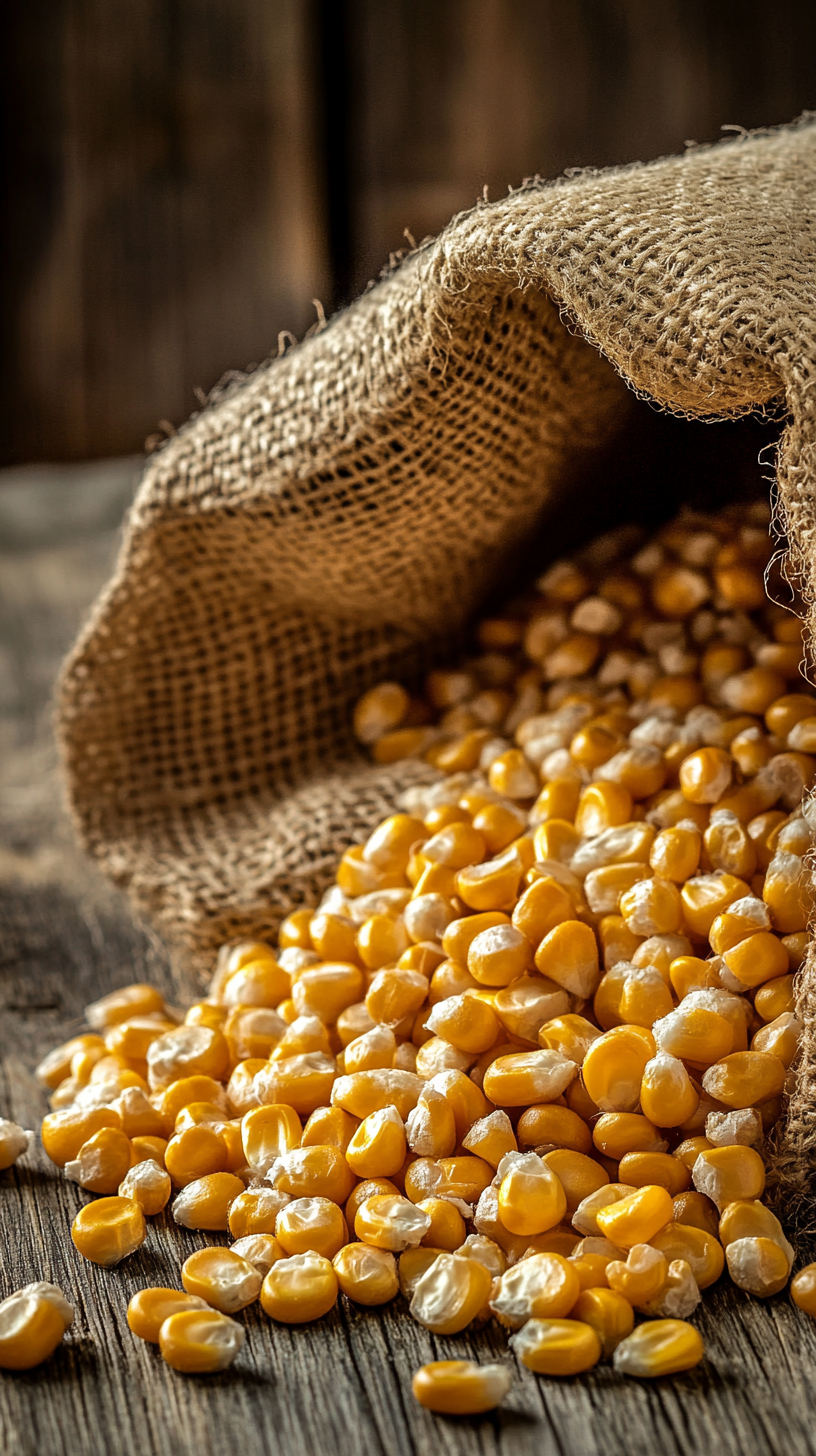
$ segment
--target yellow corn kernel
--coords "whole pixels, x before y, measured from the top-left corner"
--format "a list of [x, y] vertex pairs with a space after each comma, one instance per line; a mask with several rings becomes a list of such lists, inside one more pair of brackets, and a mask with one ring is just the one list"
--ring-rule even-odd
[[81, 1208], [72, 1225], [71, 1234], [75, 1246], [85, 1259], [105, 1267], [112, 1267], [140, 1247], [146, 1236], [146, 1223], [141, 1207], [133, 1200], [114, 1196], [99, 1199]]
[[202, 1026], [189, 1026], [183, 1025], [161, 1036], [151, 1043], [147, 1051], [148, 1079], [152, 1091], [164, 1091], [177, 1080], [194, 1076], [203, 1076], [222, 1081], [228, 1074], [230, 1062], [228, 1045], [222, 1033], [218, 1030]]
[[164, 1287], [150, 1287], [138, 1291], [130, 1300], [127, 1311], [127, 1322], [132, 1333], [138, 1338], [150, 1343], [158, 1344], [162, 1324], [174, 1314], [193, 1311], [200, 1312], [210, 1309], [208, 1303], [199, 1296]]
[[632, 821], [633, 797], [624, 784], [611, 782], [599, 782], [588, 785], [581, 793], [574, 815], [575, 828], [583, 838], [600, 834], [605, 830]]
[[353, 963], [357, 961], [357, 926], [348, 917], [324, 910], [312, 916], [309, 926], [310, 948], [314, 950], [323, 962], [349, 962]]
[[677, 1158], [664, 1153], [646, 1152], [628, 1152], [620, 1161], [619, 1174], [621, 1180], [635, 1187], [641, 1187], [649, 1184], [663, 1186], [674, 1200], [676, 1195], [691, 1187], [691, 1178], [689, 1169]]
[[450, 1252], [455, 1252], [461, 1247], [466, 1237], [466, 1228], [462, 1215], [453, 1203], [444, 1198], [432, 1197], [421, 1200], [417, 1205], [430, 1218], [430, 1226], [422, 1241], [424, 1245]]
[[243, 1116], [241, 1124], [242, 1141], [246, 1163], [263, 1177], [276, 1158], [300, 1145], [302, 1133], [300, 1119], [291, 1107], [283, 1104], [272, 1104], [252, 1109]]
[[134, 983], [109, 994], [85, 1007], [85, 1017], [89, 1025], [96, 1030], [105, 1029], [136, 1016], [143, 1016], [153, 1013], [163, 1013], [165, 1009], [164, 999], [156, 987], [143, 983]]
[[328, 1056], [332, 1050], [331, 1039], [327, 1027], [318, 1016], [311, 1014], [297, 1014], [289, 1021], [284, 1023], [284, 1029], [275, 1046], [269, 1055], [269, 1061], [273, 1063], [286, 1060], [294, 1056], [315, 1052]]
[[795, 1002], [793, 992], [793, 976], [789, 974], [763, 984], [757, 991], [754, 1002], [756, 1012], [767, 1022], [775, 1020], [780, 1015], [792, 1013], [795, 1009]]
[[261, 1186], [247, 1189], [236, 1197], [229, 1207], [228, 1222], [229, 1231], [234, 1239], [241, 1239], [260, 1234], [273, 1235], [277, 1218], [281, 1209], [289, 1200], [289, 1195], [279, 1193], [270, 1188]]
[[374, 744], [386, 734], [398, 729], [407, 715], [410, 704], [409, 695], [400, 684], [393, 682], [383, 682], [369, 689], [357, 702], [354, 712], [354, 732], [360, 742], [367, 745]]
[[661, 1127], [675, 1127], [681, 1125], [694, 1115], [699, 1103], [699, 1097], [681, 1060], [661, 1050], [644, 1067], [640, 1093], [640, 1105], [645, 1116], [655, 1125]]
[[415, 1106], [424, 1085], [422, 1079], [414, 1073], [397, 1069], [376, 1069], [337, 1078], [331, 1090], [331, 1102], [333, 1106], [339, 1106], [356, 1118], [363, 1119], [372, 1113], [390, 1106], [394, 1107], [404, 1121]]
[[657, 835], [650, 850], [649, 863], [655, 874], [677, 884], [681, 884], [694, 875], [697, 869], [702, 845], [700, 833], [695, 825], [682, 823], [662, 829]]
[[592, 1134], [594, 1145], [603, 1155], [618, 1162], [627, 1152], [664, 1152], [667, 1145], [654, 1125], [641, 1113], [604, 1113], [594, 1124]]
[[173, 1202], [172, 1211], [175, 1221], [185, 1227], [215, 1231], [227, 1229], [229, 1210], [234, 1200], [244, 1192], [243, 1182], [235, 1174], [224, 1171], [209, 1174], [186, 1185]]
[[348, 1239], [348, 1229], [342, 1211], [334, 1202], [324, 1197], [303, 1197], [292, 1200], [279, 1212], [275, 1227], [275, 1237], [286, 1255], [290, 1256], [312, 1251], [332, 1260]]
[[631, 1303], [620, 1294], [610, 1288], [592, 1287], [583, 1290], [573, 1308], [572, 1313], [574, 1318], [593, 1329], [599, 1342], [603, 1359], [610, 1358], [618, 1346], [632, 1331], [634, 1324], [634, 1311]]
[[[344, 1050], [343, 1064], [345, 1073], [350, 1075], [358, 1071], [392, 1067], [397, 1047], [396, 1038], [392, 1029], [384, 1026], [375, 1026], [368, 1031], [348, 1042]], [[318, 1118], [322, 1112], [319, 1108], [313, 1116]], [[320, 1138], [320, 1142], [333, 1139]]]
[[493, 1008], [505, 1032], [512, 1037], [517, 1037], [524, 1041], [536, 1041], [539, 1029], [545, 1022], [567, 1011], [569, 1007], [568, 993], [549, 979], [536, 975], [527, 975], [518, 978], [507, 986], [498, 990], [493, 997]]
[[581, 1254], [572, 1254], [566, 1257], [577, 1274], [581, 1290], [603, 1288], [607, 1288], [606, 1273], [606, 1267], [610, 1259], [605, 1255], [589, 1252]]
[[655, 1052], [655, 1041], [648, 1029], [637, 1026], [617, 1026], [606, 1032], [591, 1044], [582, 1065], [582, 1078], [590, 1098], [605, 1112], [632, 1110], [638, 1104], [644, 1068]]
[[282, 922], [278, 934], [278, 941], [280, 949], [298, 948], [307, 950], [311, 948], [310, 927], [314, 912], [308, 908], [304, 907], [290, 913]]
[[561, 1319], [539, 1320], [535, 1319], [527, 1322], [510, 1340], [511, 1348], [524, 1365], [536, 1373], [557, 1376], [571, 1376], [592, 1368], [601, 1357], [601, 1345], [595, 1328], [576, 1319]]
[[505, 804], [488, 804], [473, 816], [473, 828], [483, 836], [488, 856], [499, 854], [523, 833], [527, 827], [526, 815], [523, 811]]
[[228, 1007], [247, 1006], [273, 1008], [290, 993], [290, 975], [273, 959], [264, 959], [244, 965], [229, 976], [224, 984], [220, 997], [221, 1003]]
[[[788, 958], [790, 971], [797, 971], [802, 964], [807, 954], [809, 943], [809, 935], [807, 931], [803, 930], [782, 937], [782, 942], [785, 947]], [[794, 1009], [791, 1007], [783, 1009]]]
[[543, 938], [535, 954], [535, 965], [539, 972], [561, 986], [572, 995], [584, 998], [592, 996], [597, 988], [600, 976], [598, 946], [591, 927], [578, 920], [567, 920], [558, 925]]
[[651, 965], [624, 972], [621, 978], [622, 983], [618, 1011], [622, 1023], [651, 1029], [655, 1023], [673, 1010], [674, 1004], [671, 992], [659, 970]]
[[213, 1373], [227, 1368], [239, 1353], [245, 1341], [245, 1331], [234, 1320], [214, 1309], [189, 1309], [168, 1315], [159, 1329], [159, 1345], [163, 1360], [173, 1368], [184, 1373]]
[[170, 1138], [165, 1154], [165, 1166], [173, 1181], [180, 1188], [208, 1175], [226, 1170], [228, 1162], [228, 1153], [225, 1141], [213, 1128], [203, 1123], [188, 1127]]
[[693, 1136], [687, 1138], [675, 1148], [672, 1155], [682, 1161], [689, 1171], [693, 1170], [694, 1163], [701, 1152], [709, 1150], [713, 1145], [706, 1136]]
[[[145, 1061], [149, 1046], [161, 1035], [174, 1029], [175, 1023], [163, 1018], [157, 1012], [149, 1015], [134, 1017], [116, 1023], [105, 1031], [104, 1041], [108, 1052], [127, 1061], [141, 1063]], [[91, 1056], [95, 1053], [85, 1053]]]
[[394, 1252], [401, 1252], [408, 1248], [417, 1246], [425, 1236], [430, 1226], [430, 1218], [423, 1210], [406, 1198], [396, 1195], [385, 1194], [368, 1197], [358, 1208], [354, 1221], [354, 1229], [358, 1239], [367, 1244]]
[[337, 1147], [326, 1144], [291, 1149], [281, 1154], [267, 1175], [267, 1180], [274, 1188], [295, 1198], [308, 1197], [325, 1197], [339, 1204], [344, 1203], [353, 1187], [354, 1177], [344, 1156]]
[[[534, 849], [536, 861], [546, 865], [559, 864], [567, 865], [580, 844], [580, 837], [577, 830], [568, 820], [550, 819], [539, 825], [534, 833]], [[536, 878], [542, 873], [537, 871]], [[544, 877], [552, 877], [545, 873]]]
[[[302, 1147], [321, 1145], [327, 1145], [335, 1147], [344, 1155], [351, 1139], [359, 1125], [358, 1120], [338, 1107], [324, 1107], [316, 1110], [308, 1119], [304, 1127], [300, 1143]], [[294, 1148], [298, 1144], [294, 1142], [290, 1145]]]
[[487, 1050], [495, 1044], [501, 1028], [499, 1021], [490, 1004], [478, 994], [466, 993], [436, 1003], [425, 1023], [426, 1028], [459, 1050], [475, 1055]]
[[510, 924], [509, 916], [499, 911], [489, 911], [478, 914], [462, 917], [451, 922], [442, 934], [442, 947], [447, 957], [460, 966], [466, 966], [471, 943], [481, 932], [495, 926]]
[[733, 766], [730, 754], [722, 748], [704, 747], [689, 754], [680, 765], [679, 774], [680, 785], [686, 798], [692, 803], [703, 804], [714, 804], [726, 793], [731, 783]]
[[423, 1005], [428, 995], [428, 980], [420, 971], [389, 968], [381, 970], [373, 977], [365, 999], [366, 1009], [374, 1022], [395, 1029], [407, 1017], [413, 1017]]
[[709, 1096], [731, 1108], [737, 1109], [750, 1107], [781, 1094], [785, 1085], [786, 1068], [779, 1058], [767, 1052], [753, 1051], [734, 1052], [724, 1057], [708, 1068], [703, 1077], [702, 1086]]
[[[305, 968], [298, 976], [292, 988], [292, 997], [299, 1017], [312, 1016], [319, 1018], [326, 1026], [332, 1024], [345, 1009], [360, 1000], [364, 989], [364, 979], [359, 966], [350, 963], [336, 962]], [[406, 947], [403, 943], [394, 958]], [[389, 924], [396, 923], [387, 917]], [[407, 945], [407, 934], [404, 939]]]
[[757, 869], [757, 855], [755, 847], [746, 827], [741, 823], [735, 814], [719, 810], [714, 813], [704, 836], [705, 849], [712, 869], [738, 877], [748, 883]]
[[781, 674], [767, 668], [753, 667], [726, 678], [720, 689], [722, 698], [726, 705], [736, 711], [760, 715], [765, 713], [772, 703], [784, 694], [785, 680]]
[[676, 1373], [695, 1367], [704, 1357], [703, 1341], [694, 1327], [681, 1319], [655, 1319], [642, 1324], [618, 1345], [613, 1356], [613, 1364], [618, 1373], [645, 1378], [652, 1378]]
[[459, 871], [456, 877], [456, 892], [461, 900], [472, 909], [481, 912], [502, 909], [517, 900], [519, 884], [525, 868], [513, 845], [500, 855], [481, 863], [473, 864]]
[[669, 1264], [663, 1253], [646, 1243], [639, 1243], [629, 1249], [625, 1261], [610, 1261], [606, 1268], [606, 1275], [610, 1288], [625, 1298], [634, 1307], [641, 1307], [658, 1298], [667, 1283]]
[[362, 1243], [352, 1242], [339, 1249], [332, 1261], [340, 1291], [355, 1302], [368, 1307], [379, 1306], [391, 1300], [399, 1291], [396, 1263], [391, 1253]]
[[135, 1163], [145, 1160], [155, 1161], [159, 1167], [164, 1167], [164, 1155], [167, 1144], [163, 1137], [145, 1135], [133, 1137], [131, 1141], [132, 1156]]
[[61, 1168], [76, 1158], [82, 1146], [102, 1128], [121, 1129], [121, 1116], [114, 1108], [104, 1107], [87, 1109], [74, 1107], [69, 1107], [47, 1114], [43, 1119], [41, 1127], [41, 1138], [44, 1150], [52, 1162]]
[[346, 1152], [346, 1161], [354, 1174], [363, 1179], [390, 1176], [398, 1172], [404, 1162], [407, 1150], [404, 1124], [395, 1108], [388, 1107], [371, 1114], [364, 1118], [350, 1140]]
[[261, 1286], [261, 1276], [247, 1260], [231, 1249], [211, 1247], [195, 1251], [183, 1264], [181, 1272], [182, 1283], [188, 1294], [194, 1295], [225, 1314], [233, 1314], [258, 1299]]
[[499, 1188], [498, 1211], [503, 1226], [514, 1235], [535, 1236], [555, 1227], [564, 1217], [567, 1211], [567, 1196], [558, 1175], [535, 1153], [519, 1154], [505, 1171]]
[[334, 1059], [320, 1052], [308, 1052], [265, 1064], [254, 1074], [253, 1085], [256, 1098], [263, 1105], [286, 1103], [302, 1116], [307, 1116], [329, 1102], [336, 1077], [336, 1067]]
[[586, 1154], [592, 1150], [592, 1136], [586, 1122], [576, 1113], [565, 1107], [549, 1104], [528, 1107], [522, 1114], [517, 1125], [517, 1136], [520, 1147], [537, 1149], [543, 1147], [548, 1151], [555, 1147], [563, 1148]]
[[408, 814], [398, 813], [383, 820], [371, 834], [363, 849], [363, 858], [380, 870], [390, 873], [404, 872], [411, 853], [418, 844], [429, 839], [429, 833], [422, 820]]
[[734, 1042], [734, 1033], [729, 1021], [717, 1011], [701, 1005], [688, 1006], [684, 1001], [678, 1008], [655, 1024], [653, 1031], [659, 1051], [680, 1060], [706, 1066], [716, 1063], [730, 1052]]
[[511, 1387], [512, 1377], [508, 1368], [498, 1364], [479, 1365], [469, 1360], [434, 1361], [419, 1368], [413, 1376], [412, 1393], [419, 1404], [437, 1413], [449, 1415], [481, 1414], [494, 1409], [500, 1404]]
[[50, 1357], [73, 1322], [74, 1310], [58, 1287], [47, 1282], [36, 1282], [17, 1290], [0, 1303], [0, 1369], [15, 1370], [29, 1370], [41, 1364]]
[[780, 1292], [787, 1283], [790, 1276], [791, 1262], [786, 1253], [777, 1241], [763, 1237], [743, 1237], [729, 1243], [725, 1251], [726, 1261], [730, 1278], [735, 1285], [757, 1297], [766, 1298]]
[[556, 1051], [544, 1049], [501, 1056], [491, 1063], [485, 1074], [483, 1086], [485, 1097], [501, 1107], [529, 1106], [534, 1103], [550, 1101], [558, 1097], [572, 1080], [576, 1071], [576, 1065]]
[[630, 1248], [635, 1244], [650, 1242], [673, 1217], [672, 1199], [666, 1189], [657, 1185], [645, 1185], [614, 1204], [600, 1210], [596, 1221], [602, 1235], [624, 1248]]
[[793, 1301], [799, 1308], [812, 1317], [816, 1316], [816, 1265], [811, 1263], [802, 1268], [792, 1280], [790, 1290]]
[[408, 1249], [401, 1253], [398, 1262], [398, 1275], [400, 1291], [409, 1301], [419, 1281], [440, 1255], [447, 1251], [422, 1246]]
[[145, 1159], [134, 1164], [125, 1174], [117, 1189], [118, 1196], [137, 1203], [146, 1217], [155, 1216], [163, 1210], [170, 1198], [172, 1185], [170, 1177], [163, 1167], [153, 1160]]
[[100, 1129], [82, 1144], [75, 1158], [64, 1164], [64, 1175], [89, 1191], [101, 1194], [112, 1194], [116, 1192], [131, 1164], [131, 1145], [125, 1134], [116, 1128], [107, 1127]]
[[470, 974], [480, 985], [502, 987], [507, 985], [528, 970], [532, 966], [533, 947], [525, 935], [514, 924], [500, 924], [484, 929], [474, 937], [467, 950], [467, 967]]
[[634, 935], [628, 927], [622, 916], [610, 914], [603, 916], [598, 926], [598, 935], [601, 946], [604, 967], [607, 972], [620, 962], [629, 960], [641, 942], [640, 937]]
[[558, 1178], [564, 1190], [567, 1202], [567, 1213], [570, 1217], [587, 1197], [609, 1182], [608, 1175], [598, 1161], [582, 1153], [567, 1149], [554, 1149], [544, 1154], [542, 1160]]
[[[571, 822], [578, 812], [581, 787], [579, 779], [564, 778], [552, 780], [544, 785], [530, 812], [530, 823], [537, 825], [552, 820]], [[489, 844], [488, 848], [494, 853], [505, 846], [493, 846]]]
[[570, 1313], [580, 1293], [580, 1285], [577, 1272], [567, 1259], [557, 1253], [543, 1252], [525, 1258], [501, 1275], [491, 1293], [490, 1308], [504, 1326], [514, 1330], [519, 1328], [531, 1318], [560, 1318]]
[[805, 930], [813, 907], [813, 897], [802, 857], [777, 850], [769, 864], [762, 894], [771, 914], [772, 925], [780, 934], [787, 935]]
[[794, 1259], [794, 1250], [785, 1236], [781, 1224], [772, 1211], [756, 1200], [741, 1200], [725, 1205], [720, 1218], [718, 1232], [720, 1242], [726, 1250], [730, 1244], [738, 1240], [760, 1238], [775, 1241], [783, 1251], [790, 1267]]
[[538, 1040], [541, 1047], [557, 1050], [577, 1065], [581, 1065], [591, 1044], [599, 1037], [600, 1033], [596, 1027], [584, 1017], [574, 1014], [568, 1014], [550, 1019], [539, 1029]]
[[669, 978], [673, 989], [678, 999], [682, 1001], [689, 992], [698, 989], [703, 989], [707, 986], [710, 967], [706, 961], [696, 956], [688, 955], [682, 955], [671, 961], [669, 969]]
[[410, 1312], [415, 1319], [436, 1334], [453, 1334], [465, 1329], [483, 1309], [490, 1293], [492, 1280], [489, 1271], [478, 1261], [461, 1257], [454, 1253], [441, 1252], [416, 1284], [411, 1301]]
[[415, 1107], [409, 1114], [405, 1126], [408, 1145], [417, 1156], [437, 1158], [453, 1153], [457, 1140], [456, 1127], [453, 1109], [445, 1097], [429, 1085], [423, 1090]]
[[761, 1156], [751, 1147], [736, 1145], [728, 1145], [703, 1151], [698, 1157], [691, 1172], [695, 1188], [709, 1198], [722, 1211], [726, 1205], [736, 1200], [760, 1198], [765, 1186], [765, 1169]]
[[766, 1024], [755, 1035], [752, 1041], [751, 1050], [764, 1052], [776, 1056], [786, 1068], [789, 1068], [797, 1053], [801, 1039], [801, 1027], [796, 1017], [791, 1013], [785, 1013], [773, 1021]]
[[[606, 915], [616, 912], [620, 909], [622, 900], [639, 882], [650, 878], [648, 867], [638, 863], [613, 863], [590, 871], [584, 882], [584, 890], [589, 908], [593, 914]], [[623, 922], [638, 944], [639, 937], [625, 918]]]
[[279, 1322], [290, 1324], [304, 1323], [323, 1317], [335, 1306], [339, 1289], [337, 1276], [331, 1262], [323, 1256], [313, 1252], [305, 1252], [277, 1261], [265, 1276], [261, 1289], [261, 1303], [266, 1313]]
[[173, 1129], [177, 1117], [182, 1109], [196, 1103], [207, 1103], [223, 1108], [225, 1117], [227, 1104], [221, 1081], [209, 1076], [201, 1075], [179, 1078], [165, 1089], [158, 1100], [160, 1112], [168, 1129]]
[[498, 1110], [474, 1123], [462, 1141], [463, 1147], [489, 1164], [496, 1169], [506, 1153], [517, 1150], [517, 1142], [510, 1120], [505, 1112]]
[[488, 773], [488, 780], [491, 787], [498, 793], [509, 798], [523, 801], [532, 800], [539, 790], [539, 781], [530, 763], [520, 749], [509, 749], [497, 756], [491, 764]]
[[[404, 886], [405, 876], [401, 874], [390, 875], [367, 862], [363, 857], [363, 845], [353, 845], [342, 855], [336, 874], [336, 883], [346, 896], [355, 897], [386, 888]], [[411, 752], [427, 740], [424, 730], [409, 729], [405, 734], [386, 735], [375, 751], [375, 757], [378, 762], [394, 761], [393, 750], [405, 746]]]
[[692, 1189], [688, 1189], [673, 1197], [674, 1217], [673, 1225], [690, 1225], [708, 1234], [717, 1240], [719, 1227], [719, 1218], [716, 1208], [707, 1197]]
[[683, 916], [683, 907], [679, 892], [672, 882], [656, 877], [639, 880], [622, 896], [620, 902], [620, 912], [630, 930], [636, 935], [649, 936], [671, 934], [679, 930]]
[[699, 875], [687, 881], [680, 891], [685, 919], [693, 934], [707, 939], [714, 920], [726, 910], [732, 902], [750, 895], [750, 888], [743, 880], [721, 871], [710, 874]]
[[405, 1196], [417, 1204], [432, 1196], [456, 1198], [468, 1203], [475, 1203], [486, 1186], [490, 1185], [493, 1175], [493, 1168], [480, 1158], [468, 1154], [436, 1160], [425, 1158], [414, 1159], [406, 1168], [404, 1178]]

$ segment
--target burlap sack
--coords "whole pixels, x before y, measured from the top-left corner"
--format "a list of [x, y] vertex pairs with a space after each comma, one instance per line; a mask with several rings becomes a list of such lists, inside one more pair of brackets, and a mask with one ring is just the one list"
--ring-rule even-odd
[[[374, 680], [414, 668], [451, 639], [569, 479], [577, 457], [608, 439], [627, 411], [627, 384], [674, 411], [721, 418], [781, 398], [789, 420], [779, 451], [778, 484], [795, 563], [812, 602], [816, 324], [816, 127], [807, 120], [788, 129], [742, 138], [649, 165], [530, 185], [460, 217], [327, 326], [205, 408], [150, 461], [131, 516], [116, 573], [65, 667], [59, 706], [59, 727], [73, 809], [84, 844], [174, 946], [184, 946], [206, 963], [216, 943], [240, 933], [272, 933], [284, 912], [319, 895], [347, 843], [361, 838], [420, 767], [373, 770], [355, 751], [349, 728], [352, 701]], [[780, 1162], [787, 1188], [799, 1197], [807, 1186], [802, 1153], [816, 1135], [816, 969], [800, 977], [805, 1056]]]

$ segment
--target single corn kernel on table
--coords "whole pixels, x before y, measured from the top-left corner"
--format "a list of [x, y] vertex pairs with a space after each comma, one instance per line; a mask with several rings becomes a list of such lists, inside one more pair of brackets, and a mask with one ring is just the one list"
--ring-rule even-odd
[[[792, 1306], [788, 1293], [755, 1301], [724, 1280], [709, 1289], [693, 1317], [706, 1345], [706, 1362], [687, 1374], [648, 1383], [620, 1377], [606, 1364], [571, 1380], [536, 1377], [512, 1357], [505, 1334], [495, 1324], [476, 1334], [436, 1337], [409, 1318], [402, 1297], [374, 1312], [344, 1299], [315, 1325], [275, 1326], [255, 1304], [239, 1315], [249, 1337], [233, 1367], [218, 1376], [188, 1377], [167, 1368], [155, 1347], [131, 1337], [124, 1315], [131, 1295], [148, 1284], [179, 1287], [179, 1267], [196, 1248], [228, 1240], [181, 1230], [166, 1213], [150, 1221], [146, 1243], [118, 1268], [105, 1269], [82, 1260], [69, 1238], [71, 1222], [90, 1196], [62, 1176], [36, 1142], [14, 1167], [0, 1174], [0, 1298], [39, 1277], [58, 1283], [77, 1312], [73, 1328], [49, 1361], [31, 1372], [0, 1374], [0, 1444], [7, 1456], [101, 1456], [106, 1453], [260, 1453], [288, 1456], [440, 1452], [607, 1456], [713, 1451], [729, 1456], [799, 1456], [816, 1451], [815, 1323]], [[0, 1044], [3, 1059], [0, 1114], [35, 1130], [48, 1105], [32, 1074], [39, 1057], [80, 1026], [83, 1005], [132, 980], [153, 980], [171, 1001], [190, 1001], [197, 987], [173, 984], [161, 953], [132, 923], [122, 903], [95, 880], [72, 850], [57, 811], [57, 788], [45, 718], [46, 698], [57, 663], [88, 603], [105, 576], [112, 536], [99, 521], [65, 542], [33, 534], [1, 562], [5, 601], [0, 645], [17, 668], [7, 721], [12, 748], [3, 770], [9, 789], [3, 811], [8, 846], [0, 868]], [[513, 1374], [513, 1387], [501, 1410], [478, 1418], [438, 1418], [415, 1403], [409, 1391], [417, 1366], [442, 1357], [500, 1362]]]

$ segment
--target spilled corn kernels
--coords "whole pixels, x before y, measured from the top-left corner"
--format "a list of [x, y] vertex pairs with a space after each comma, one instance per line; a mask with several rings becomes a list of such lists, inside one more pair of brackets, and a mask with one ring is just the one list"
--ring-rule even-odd
[[[776, 1217], [764, 1203], [763, 1140], [780, 1116], [800, 1037], [792, 980], [805, 954], [812, 895], [805, 860], [812, 846], [807, 795], [816, 773], [816, 699], [800, 677], [801, 635], [798, 618], [766, 601], [762, 576], [771, 553], [766, 514], [751, 506], [706, 517], [683, 514], [627, 560], [608, 541], [546, 571], [530, 594], [477, 628], [478, 652], [456, 670], [431, 672], [420, 699], [395, 682], [372, 687], [356, 705], [355, 733], [380, 765], [421, 757], [435, 781], [408, 789], [365, 842], [349, 846], [320, 905], [295, 909], [281, 924], [277, 948], [258, 940], [223, 946], [207, 995], [178, 1020], [152, 986], [134, 984], [88, 1007], [89, 1031], [51, 1052], [37, 1070], [53, 1101], [41, 1131], [47, 1155], [96, 1200], [81, 1208], [71, 1233], [84, 1257], [110, 1267], [142, 1244], [146, 1222], [170, 1201], [174, 1221], [190, 1230], [228, 1231], [234, 1245], [193, 1250], [180, 1272], [184, 1290], [143, 1289], [128, 1306], [129, 1327], [182, 1372], [221, 1370], [239, 1353], [245, 1333], [231, 1316], [256, 1301], [272, 1319], [294, 1325], [327, 1316], [342, 1294], [371, 1309], [402, 1294], [425, 1329], [446, 1336], [497, 1319], [521, 1363], [542, 1375], [576, 1375], [607, 1359], [619, 1373], [647, 1378], [689, 1369], [704, 1357], [691, 1317], [703, 1291], [723, 1275], [761, 1299], [787, 1285], [795, 1256]], [[458, 1414], [492, 1410], [510, 1388], [508, 1367], [440, 1360], [416, 1372], [413, 1394], [429, 1410]], [[816, 1265], [793, 1279], [792, 1300], [816, 1317]], [[26, 1134], [0, 1122], [0, 1167], [23, 1150]]]

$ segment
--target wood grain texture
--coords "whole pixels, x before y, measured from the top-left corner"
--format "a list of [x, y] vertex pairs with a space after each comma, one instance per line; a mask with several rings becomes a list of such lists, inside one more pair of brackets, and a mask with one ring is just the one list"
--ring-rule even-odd
[[[131, 1337], [124, 1316], [130, 1294], [151, 1282], [178, 1286], [180, 1263], [208, 1237], [179, 1229], [165, 1218], [152, 1221], [146, 1245], [118, 1269], [105, 1271], [82, 1261], [69, 1239], [70, 1222], [87, 1195], [63, 1178], [38, 1147], [0, 1177], [0, 1295], [39, 1277], [59, 1283], [77, 1309], [76, 1325], [52, 1359], [37, 1372], [0, 1375], [0, 1449], [4, 1456], [294, 1456], [703, 1456], [816, 1456], [816, 1326], [781, 1296], [761, 1304], [724, 1285], [707, 1293], [697, 1317], [709, 1354], [703, 1367], [684, 1376], [645, 1384], [619, 1378], [606, 1365], [581, 1378], [561, 1382], [536, 1377], [516, 1365], [499, 1328], [438, 1340], [410, 1320], [401, 1299], [380, 1312], [367, 1312], [343, 1300], [327, 1319], [303, 1328], [275, 1327], [257, 1306], [243, 1314], [248, 1342], [232, 1370], [206, 1379], [180, 1376], [165, 1367], [155, 1349]], [[174, 975], [160, 947], [131, 920], [121, 900], [74, 853], [59, 808], [56, 773], [48, 749], [47, 690], [58, 660], [107, 565], [114, 541], [98, 508], [83, 536], [74, 516], [73, 539], [43, 545], [45, 496], [32, 483], [30, 545], [18, 516], [16, 555], [0, 557], [0, 651], [10, 670], [0, 716], [5, 754], [4, 857], [0, 870], [0, 1114], [35, 1128], [46, 1104], [31, 1070], [47, 1048], [79, 1028], [85, 1002], [135, 978], [154, 979], [171, 999], [190, 998], [195, 988]], [[418, 1408], [410, 1394], [411, 1373], [424, 1360], [460, 1355], [505, 1361], [514, 1369], [514, 1389], [501, 1412], [477, 1419], [441, 1420]]]

